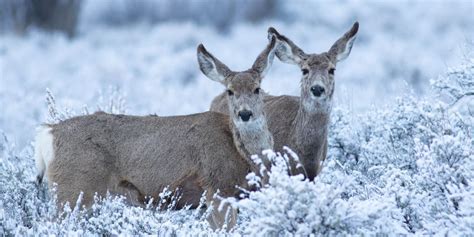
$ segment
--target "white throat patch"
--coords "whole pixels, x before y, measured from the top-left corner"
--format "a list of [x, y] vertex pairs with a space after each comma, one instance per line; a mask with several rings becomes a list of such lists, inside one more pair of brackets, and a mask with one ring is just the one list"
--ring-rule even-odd
[[263, 117], [257, 119], [244, 122], [238, 119], [238, 121], [234, 121], [236, 128], [240, 135], [241, 141], [250, 154], [255, 154], [260, 155], [263, 150], [269, 149], [273, 149], [273, 139], [270, 133], [266, 122]]

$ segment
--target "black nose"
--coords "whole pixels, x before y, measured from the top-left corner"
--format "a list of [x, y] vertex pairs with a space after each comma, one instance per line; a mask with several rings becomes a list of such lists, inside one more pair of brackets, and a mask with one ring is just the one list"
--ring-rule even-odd
[[248, 110], [242, 110], [244, 111], [240, 111], [238, 114], [239, 117], [245, 122], [247, 122], [250, 118], [252, 116], [252, 112]]
[[315, 167], [308, 167], [306, 170], [307, 177], [311, 182], [315, 180], [315, 178], [317, 175], [317, 168]]
[[322, 95], [325, 91], [326, 90], [322, 87], [318, 85], [314, 86], [311, 87], [311, 92], [312, 92], [314, 96], [318, 97]]

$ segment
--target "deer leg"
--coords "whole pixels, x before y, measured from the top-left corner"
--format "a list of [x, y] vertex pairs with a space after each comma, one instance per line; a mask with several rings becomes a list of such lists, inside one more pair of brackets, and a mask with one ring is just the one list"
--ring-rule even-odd
[[181, 209], [185, 207], [186, 206], [190, 205], [192, 209], [194, 209], [198, 207], [200, 203], [200, 199], [204, 190], [202, 187], [201, 183], [199, 181], [199, 177], [195, 174], [186, 177], [182, 180], [179, 181], [180, 191], [181, 197], [178, 202], [176, 207], [177, 209]]
[[129, 204], [136, 206], [140, 206], [143, 207], [147, 204], [146, 202], [146, 198], [135, 185], [126, 180], [122, 180], [118, 185], [116, 192], [117, 194], [124, 195], [126, 198]]
[[207, 219], [210, 225], [213, 230], [220, 229], [224, 229], [229, 232], [236, 224], [237, 218], [237, 209], [233, 208], [229, 203], [222, 204], [222, 208], [219, 209], [222, 201], [216, 198], [213, 198], [214, 192], [208, 190], [207, 200], [207, 204], [208, 208], [213, 208]]

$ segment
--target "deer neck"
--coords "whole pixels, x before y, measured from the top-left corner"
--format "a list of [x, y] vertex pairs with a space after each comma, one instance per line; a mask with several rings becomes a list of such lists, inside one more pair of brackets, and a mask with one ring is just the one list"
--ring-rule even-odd
[[322, 111], [306, 111], [303, 105], [304, 104], [300, 104], [297, 114], [293, 123], [293, 128], [291, 134], [291, 140], [294, 146], [298, 150], [296, 151], [301, 157], [303, 162], [313, 160], [315, 156], [318, 156], [324, 148], [326, 141], [327, 143], [328, 128], [330, 116], [330, 110], [323, 109]]
[[250, 166], [251, 167], [251, 171], [255, 172], [259, 170], [255, 163], [252, 161], [251, 156], [254, 155], [258, 155], [263, 159], [265, 166], [268, 163], [264, 157], [262, 157], [262, 151], [268, 149], [273, 149], [273, 137], [269, 131], [268, 126], [266, 120], [262, 118], [256, 121], [252, 121], [251, 123], [241, 123], [237, 124], [232, 121], [230, 122], [234, 143], [239, 153]]

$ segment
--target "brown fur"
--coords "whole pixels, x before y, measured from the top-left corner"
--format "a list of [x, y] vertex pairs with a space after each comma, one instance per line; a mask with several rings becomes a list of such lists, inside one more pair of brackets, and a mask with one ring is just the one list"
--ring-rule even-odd
[[[173, 190], [178, 188], [183, 196], [177, 207], [181, 207], [185, 204], [198, 205], [203, 189], [207, 191], [207, 204], [213, 201], [214, 209], [209, 219], [211, 226], [216, 229], [224, 224], [224, 215], [228, 210], [231, 214], [228, 229], [235, 225], [236, 211], [226, 204], [222, 211], [216, 210], [221, 201], [213, 199], [213, 195], [219, 190], [219, 195], [225, 197], [237, 197], [239, 191], [236, 187], [247, 187], [246, 175], [256, 168], [247, 155], [259, 153], [264, 149], [273, 149], [273, 139], [267, 128], [263, 106], [263, 97], [254, 91], [258, 88], [266, 70], [270, 67], [276, 43], [275, 38], [259, 56], [251, 69], [244, 72], [233, 72], [209, 53], [201, 44], [198, 48], [198, 60], [202, 72], [212, 79], [219, 81], [235, 93], [227, 104], [230, 116], [219, 113], [210, 112], [174, 117], [113, 115], [100, 112], [90, 115], [75, 117], [49, 126], [52, 128], [54, 157], [47, 168], [47, 174], [50, 184], [57, 183], [58, 202], [75, 203], [80, 191], [84, 193], [82, 204], [89, 206], [93, 203], [93, 196], [96, 191], [101, 197], [108, 193], [126, 195], [131, 203], [142, 205], [150, 196], [156, 199], [166, 186]], [[240, 119], [237, 112], [243, 108], [252, 111], [254, 115], [250, 121], [244, 122]]]
[[[335, 67], [337, 62], [346, 58], [349, 54], [358, 29], [357, 21], [350, 30], [342, 37], [336, 41], [329, 51], [319, 54], [307, 54], [294, 43], [271, 27], [268, 32], [270, 37], [276, 37], [278, 45], [276, 51], [277, 57], [284, 62], [298, 65], [301, 70], [305, 69], [309, 72], [301, 77], [301, 92], [300, 97], [290, 96], [274, 96], [266, 95], [264, 99], [265, 105], [264, 110], [267, 115], [268, 125], [275, 141], [275, 148], [280, 150], [284, 146], [288, 146], [298, 154], [303, 166], [303, 169], [296, 169], [295, 164], [292, 164], [292, 173], [302, 173], [312, 181], [322, 169], [322, 162], [326, 159], [328, 128], [334, 90], [334, 76], [328, 70]], [[210, 110], [226, 113], [224, 94], [220, 94], [212, 101]], [[319, 97], [313, 96], [310, 89], [315, 85], [322, 86], [325, 90], [324, 96]]]
[[108, 191], [117, 194], [124, 183], [131, 184], [142, 194], [157, 198], [159, 193], [168, 185], [172, 189], [185, 187], [190, 177], [195, 176], [204, 189], [220, 189], [224, 196], [235, 196], [237, 191], [235, 185], [245, 185], [245, 176], [250, 168], [245, 159], [241, 157], [234, 146], [229, 125], [228, 117], [217, 113], [206, 112], [187, 116], [165, 117], [151, 116], [147, 117], [116, 115], [100, 113], [72, 118], [51, 126], [54, 139], [55, 158], [48, 168], [48, 180], [57, 184], [58, 199], [62, 202], [67, 201], [74, 203], [80, 191], [84, 192], [83, 204], [89, 206], [93, 201], [92, 197], [97, 190], [102, 197]]

